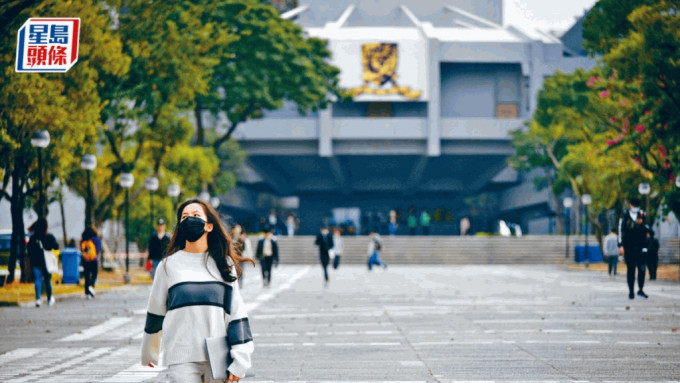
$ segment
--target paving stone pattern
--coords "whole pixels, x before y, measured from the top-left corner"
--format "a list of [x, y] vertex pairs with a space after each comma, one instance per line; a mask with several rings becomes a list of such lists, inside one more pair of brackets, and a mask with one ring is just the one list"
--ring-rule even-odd
[[[340, 270], [332, 270], [330, 285], [324, 287], [321, 266], [282, 266], [274, 270], [272, 287], [262, 288], [259, 272], [247, 268], [243, 296], [248, 305], [255, 339], [254, 376], [244, 382], [468, 382], [680, 381], [680, 283], [652, 280], [645, 289], [651, 298], [628, 300], [624, 275], [611, 280], [604, 274], [549, 266], [484, 265], [466, 266], [395, 266], [369, 271], [358, 265], [341, 265]], [[149, 287], [131, 288], [99, 295], [93, 300], [74, 298], [58, 301], [54, 307], [0, 308], [0, 382], [163, 382], [169, 380], [164, 369], [138, 366], [139, 348]]]

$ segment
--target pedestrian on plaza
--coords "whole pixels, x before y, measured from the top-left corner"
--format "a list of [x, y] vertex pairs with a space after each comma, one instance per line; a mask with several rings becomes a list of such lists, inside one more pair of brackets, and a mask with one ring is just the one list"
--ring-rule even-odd
[[332, 250], [333, 256], [333, 269], [337, 270], [339, 266], [340, 262], [340, 258], [344, 251], [344, 241], [338, 228], [333, 228], [333, 239], [332, 237], [333, 244]]
[[471, 225], [470, 221], [468, 217], [463, 217], [460, 221], [460, 235], [462, 236], [466, 236], [471, 226]]
[[152, 263], [152, 267], [150, 272], [152, 280], [154, 277], [158, 266], [163, 258], [166, 256], [170, 242], [170, 238], [166, 232], [166, 223], [161, 217], [157, 222], [157, 231], [151, 235], [149, 242], [148, 258]]
[[223, 337], [229, 335], [230, 353], [233, 360], [227, 368], [230, 382], [244, 377], [251, 364], [251, 358], [254, 348], [246, 308], [236, 282], [241, 271], [240, 262], [246, 261], [233, 251], [230, 238], [223, 226], [216, 211], [209, 205], [198, 199], [184, 201], [177, 211], [177, 224], [172, 236], [168, 252], [154, 278], [149, 299], [147, 317], [142, 342], [141, 365], [153, 367], [161, 360], [163, 365], [168, 366], [168, 372], [173, 382], [218, 382], [212, 378], [206, 351], [206, 338]]
[[46, 218], [39, 218], [28, 228], [31, 234], [30, 239], [27, 245], [27, 250], [30, 263], [35, 279], [34, 285], [36, 300], [36, 307], [41, 307], [41, 298], [43, 282], [46, 290], [48, 307], [55, 304], [55, 299], [52, 293], [52, 289], [51, 274], [48, 270], [45, 259], [45, 251], [59, 250], [59, 246], [56, 239], [52, 234], [48, 233], [48, 226]]
[[316, 235], [315, 245], [318, 246], [319, 252], [319, 257], [321, 265], [323, 269], [324, 275], [324, 285], [327, 286], [329, 282], [329, 278], [327, 268], [330, 261], [332, 249], [334, 247], [334, 243], [332, 235], [330, 235], [329, 230], [327, 226], [322, 226], [320, 229], [320, 233]]
[[286, 222], [287, 234], [289, 237], [293, 237], [295, 232], [296, 225], [296, 221], [294, 216], [292, 215], [294, 214], [291, 214], [287, 217]]
[[612, 229], [609, 234], [605, 237], [604, 242], [604, 247], [608, 265], [608, 273], [611, 278], [617, 274], [617, 267], [619, 254], [618, 241], [618, 237], [615, 229]]
[[649, 227], [646, 234], [647, 238], [645, 257], [647, 266], [649, 271], [650, 280], [656, 280], [659, 259], [658, 255], [660, 246], [658, 241], [655, 237], [654, 231]]
[[423, 235], [429, 235], [429, 229], [431, 218], [428, 211], [424, 209], [420, 216], [420, 227], [421, 225], [423, 231]]
[[623, 256], [627, 267], [627, 282], [629, 289], [629, 299], [635, 299], [634, 289], [636, 269], [637, 269], [638, 290], [637, 295], [645, 299], [649, 297], [643, 291], [645, 279], [646, 266], [642, 251], [645, 248], [647, 240], [646, 235], [647, 229], [644, 223], [644, 214], [640, 207], [640, 200], [636, 198], [631, 198], [629, 210], [624, 211], [622, 216], [619, 221], [618, 239], [619, 243], [619, 254]]
[[278, 266], [279, 258], [277, 241], [273, 237], [273, 229], [266, 231], [263, 238], [258, 241], [258, 243], [256, 255], [260, 263], [262, 272], [263, 284], [264, 287], [269, 287], [271, 280], [271, 273], [272, 265]]
[[94, 226], [90, 226], [83, 231], [81, 238], [80, 248], [81, 248], [83, 272], [85, 280], [85, 287], [84, 287], [86, 298], [90, 299], [95, 297], [95, 292], [94, 288], [96, 284], [98, 273], [99, 264], [98, 260], [102, 250], [101, 240], [98, 236], [98, 232]]
[[409, 231], [411, 236], [415, 236], [416, 235], [417, 223], [417, 218], [414, 211], [412, 210], [411, 210], [408, 217], [408, 223]]
[[369, 272], [373, 267], [375, 265], [381, 266], [385, 269], [387, 268], [387, 264], [381, 261], [379, 257], [379, 254], [382, 249], [382, 241], [379, 234], [374, 231], [372, 231], [369, 236], [368, 255], [369, 255], [368, 266]]
[[[251, 242], [246, 231], [239, 224], [235, 224], [232, 228], [231, 238], [233, 239], [233, 246], [235, 251], [243, 258], [249, 260], [253, 261], [253, 252]], [[245, 271], [245, 264], [250, 261], [242, 261], [241, 264], [242, 270], [239, 279], [239, 287], [242, 288]]]
[[271, 229], [274, 230], [274, 234], [279, 234], [278, 231], [278, 220], [275, 209], [271, 209], [268, 216], [267, 221], [268, 224]]
[[392, 236], [395, 235], [398, 227], [397, 220], [397, 215], [395, 210], [390, 210], [389, 214], [388, 233], [388, 234]]

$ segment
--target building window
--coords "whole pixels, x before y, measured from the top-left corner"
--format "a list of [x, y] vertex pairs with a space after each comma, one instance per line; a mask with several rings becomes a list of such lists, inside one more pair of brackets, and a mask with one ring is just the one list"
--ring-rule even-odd
[[367, 104], [366, 113], [366, 117], [392, 117], [393, 113], [392, 112], [392, 106], [390, 103], [378, 102], [372, 102]]

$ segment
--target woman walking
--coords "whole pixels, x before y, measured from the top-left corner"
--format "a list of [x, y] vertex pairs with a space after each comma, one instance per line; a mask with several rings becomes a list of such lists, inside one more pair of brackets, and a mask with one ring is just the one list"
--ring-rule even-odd
[[141, 357], [142, 365], [154, 366], [160, 363], [167, 366], [172, 381], [185, 383], [214, 382], [206, 350], [206, 338], [229, 337], [231, 362], [227, 367], [229, 381], [237, 381], [244, 376], [251, 365], [251, 358], [254, 348], [245, 305], [242, 299], [237, 281], [241, 270], [240, 262], [247, 261], [232, 250], [231, 241], [213, 208], [199, 199], [192, 199], [183, 203], [177, 210], [177, 225], [171, 239], [168, 253], [157, 270], [152, 286], [142, 344]]
[[40, 218], [28, 228], [31, 235], [27, 248], [29, 259], [35, 278], [35, 284], [34, 282], [36, 301], [36, 307], [41, 307], [41, 294], [44, 281], [47, 297], [47, 301], [49, 307], [55, 304], [55, 300], [52, 294], [51, 272], [48, 269], [45, 259], [45, 251], [58, 250], [59, 246], [56, 239], [53, 235], [48, 233], [48, 225], [45, 218]]

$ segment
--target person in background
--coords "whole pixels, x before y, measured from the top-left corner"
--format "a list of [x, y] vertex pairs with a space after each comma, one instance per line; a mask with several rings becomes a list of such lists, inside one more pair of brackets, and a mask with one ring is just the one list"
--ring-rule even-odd
[[368, 247], [368, 253], [369, 257], [368, 264], [368, 269], [372, 270], [373, 265], [377, 265], [382, 266], [386, 269], [388, 265], [379, 259], [379, 253], [382, 248], [382, 242], [379, 234], [374, 231], [372, 231], [369, 236], [370, 240]]
[[102, 250], [101, 240], [98, 236], [98, 232], [94, 226], [90, 226], [84, 230], [81, 236], [81, 244], [80, 244], [83, 263], [82, 263], [85, 282], [85, 294], [87, 299], [95, 298], [95, 292], [94, 288], [96, 284], [99, 262], [98, 263], [99, 255]]
[[253, 260], [253, 253], [251, 241], [248, 237], [247, 233], [238, 223], [232, 227], [232, 232], [231, 234], [234, 246], [234, 250], [245, 260], [241, 262], [242, 269], [241, 274], [239, 278], [239, 287], [243, 287], [244, 272], [244, 268], [245, 264]]
[[640, 207], [640, 200], [636, 198], [631, 198], [630, 203], [630, 209], [625, 211], [619, 221], [618, 240], [619, 238], [619, 254], [623, 256], [627, 267], [627, 282], [629, 289], [629, 299], [635, 299], [634, 289], [636, 269], [637, 269], [638, 290], [637, 295], [646, 299], [649, 297], [643, 291], [646, 269], [645, 260], [642, 253], [643, 248], [645, 248], [647, 239], [646, 236], [647, 229], [644, 223], [644, 214]]
[[657, 275], [657, 271], [659, 259], [658, 255], [660, 246], [659, 241], [655, 237], [654, 231], [649, 227], [646, 234], [647, 238], [645, 257], [647, 266], [649, 271], [650, 280], [656, 280]]
[[332, 249], [334, 254], [333, 263], [333, 267], [336, 271], [339, 266], [341, 256], [344, 251], [344, 241], [341, 235], [339, 228], [333, 228], [333, 237], [332, 239], [333, 243], [333, 247]]
[[293, 237], [294, 235], [295, 230], [296, 226], [296, 222], [295, 218], [292, 213], [287, 217], [286, 222], [287, 234], [289, 237]]
[[278, 219], [276, 214], [276, 210], [272, 209], [271, 209], [268, 216], [267, 220], [268, 226], [269, 224], [270, 229], [274, 231], [274, 234], [279, 234], [278, 231]]
[[423, 231], [423, 235], [429, 235], [429, 229], [431, 218], [428, 211], [424, 209], [420, 216], [420, 227], [421, 225]]
[[157, 222], [157, 231], [151, 235], [149, 242], [148, 257], [152, 262], [151, 275], [152, 279], [154, 278], [157, 268], [162, 259], [166, 256], [168, 248], [170, 242], [170, 238], [166, 231], [166, 223], [161, 217]]
[[265, 232], [264, 238], [260, 239], [258, 243], [256, 255], [261, 264], [263, 283], [263, 287], [269, 287], [271, 283], [271, 273], [272, 265], [278, 266], [279, 259], [277, 242], [273, 237], [273, 228], [270, 230]]
[[605, 253], [608, 265], [608, 273], [611, 278], [617, 274], [617, 266], [619, 254], [618, 243], [618, 237], [615, 229], [612, 229], [610, 233], [605, 237], [604, 241], [604, 245]]
[[319, 257], [324, 273], [324, 285], [327, 286], [329, 281], [329, 278], [327, 269], [330, 259], [330, 251], [334, 246], [333, 237], [330, 235], [328, 227], [324, 226], [320, 228], [320, 232], [317, 236], [315, 241], [315, 245], [319, 247]]
[[390, 210], [389, 214], [388, 233], [390, 235], [395, 235], [397, 231], [398, 226], [397, 221], [397, 215], [395, 210]]
[[408, 218], [408, 223], [409, 231], [411, 236], [415, 236], [416, 235], [417, 223], [417, 218], [414, 211], [410, 211]]
[[47, 272], [44, 250], [58, 250], [59, 246], [56, 239], [53, 235], [48, 233], [48, 226], [46, 218], [39, 218], [28, 228], [31, 235], [30, 239], [27, 245], [27, 252], [35, 279], [34, 283], [36, 300], [36, 307], [41, 307], [41, 294], [44, 281], [47, 297], [48, 306], [55, 305], [55, 299], [52, 293], [51, 273]]

